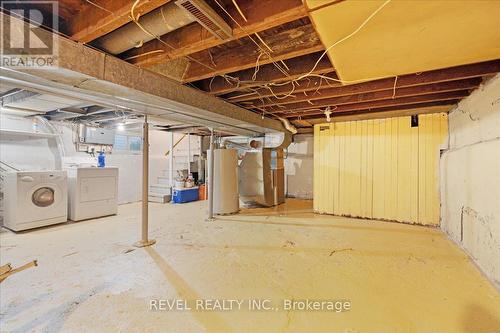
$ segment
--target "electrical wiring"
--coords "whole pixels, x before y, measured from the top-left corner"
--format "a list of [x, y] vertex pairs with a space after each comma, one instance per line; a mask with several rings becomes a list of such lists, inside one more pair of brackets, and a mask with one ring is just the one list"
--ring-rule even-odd
[[[257, 81], [257, 75], [260, 69], [262, 56], [266, 55], [277, 69], [288, 78], [290, 76], [288, 67], [284, 61], [280, 60], [278, 61], [274, 60], [271, 54], [273, 51], [260, 35], [255, 33], [256, 40], [249, 34], [247, 34], [249, 39], [256, 45], [261, 52], [258, 55], [254, 72], [251, 81], [240, 80], [239, 78], [224, 74], [219, 75], [229, 84], [238, 88], [243, 87], [247, 84], [253, 85], [260, 84], [257, 88], [249, 88], [252, 93], [247, 94], [261, 96], [260, 91], [263, 89], [270, 92], [273, 97], [278, 100], [282, 100], [291, 97], [294, 93], [299, 85], [299, 80], [317, 77], [320, 79], [318, 87], [313, 94], [319, 94], [324, 81], [326, 85], [331, 86], [329, 82], [334, 82], [347, 84], [352, 83], [358, 83], [386, 78], [387, 77], [378, 77], [365, 79], [351, 80], [342, 80], [319, 74], [313, 74], [321, 61], [330, 50], [354, 36], [366, 26], [391, 0], [387, 0], [372, 13], [352, 32], [329, 46], [325, 50], [319, 57], [310, 71], [292, 80], [288, 80], [280, 82], [264, 82]], [[170, 49], [175, 50], [177, 49], [165, 41], [160, 37], [147, 30], [139, 21], [141, 15], [136, 12], [141, 0], [135, 0], [131, 8], [130, 13], [132, 20], [142, 31]], [[131, 60], [153, 54], [167, 53], [168, 51], [158, 49], [126, 58], [125, 60]], [[212, 56], [209, 53], [213, 67], [198, 60], [190, 56], [186, 56], [187, 59], [211, 70], [216, 70]], [[218, 0], [214, 0], [217, 5], [238, 25], [240, 29], [246, 33], [245, 29], [231, 16]], [[116, 16], [113, 12], [102, 6], [90, 0], [86, 0], [86, 2], [112, 15]], [[283, 86], [290, 85], [290, 90], [282, 93], [275, 93], [273, 87]], [[231, 0], [245, 22], [249, 21], [248, 20], [235, 0]], [[392, 99], [396, 97], [396, 90], [398, 77], [395, 76]], [[212, 84], [216, 75], [210, 79], [209, 90], [212, 91]], [[167, 22], [162, 9], [161, 13], [164, 21]], [[232, 98], [239, 98], [243, 95], [239, 95]], [[305, 91], [303, 95], [308, 96]]]
[[[245, 29], [225, 8], [218, 0], [214, 0], [215, 2], [236, 25], [246, 33], [248, 38], [263, 52], [267, 55], [277, 69], [283, 72], [284, 70], [277, 64], [269, 53], [265, 50], [252, 38], [250, 33], [248, 33]], [[286, 73], [286, 77], [290, 75], [284, 71], [284, 75]]]
[[[349, 39], [355, 35], [366, 26], [371, 19], [375, 16], [388, 4], [393, 0], [387, 0], [382, 4], [373, 12], [352, 32], [334, 43], [327, 48], [325, 50], [319, 57], [310, 71], [304, 74], [293, 80], [286, 81], [282, 82], [272, 82], [264, 84], [263, 87], [269, 90], [275, 98], [278, 98], [272, 89], [272, 86], [283, 86], [292, 83], [292, 90], [294, 90], [294, 83], [297, 83], [299, 80], [311, 77], [320, 77], [320, 85], [322, 84], [323, 78], [330, 87], [329, 81], [332, 81], [340, 83], [347, 84], [360, 83], [375, 80], [386, 78], [387, 77], [376, 77], [364, 79], [354, 80], [344, 80], [332, 78], [324, 75], [314, 73], [320, 62], [329, 51], [336, 46], [344, 42]], [[395, 76], [395, 81], [393, 89], [393, 95], [395, 96], [396, 92], [397, 76]], [[284, 95], [286, 96], [290, 96], [292, 92]], [[318, 88], [315, 93], [320, 90], [318, 86]]]
[[143, 53], [133, 56], [128, 57], [123, 60], [130, 60], [142, 57], [153, 54], [162, 53], [166, 52], [163, 50], [153, 50], [155, 51], [151, 51], [144, 53]]
[[244, 20], [246, 23], [248, 20], [237, 3], [236, 0], [232, 0], [233, 5], [234, 5], [241, 16]]
[[[161, 37], [154, 34], [149, 31], [144, 27], [140, 24], [139, 20], [140, 16], [139, 13], [136, 17], [135, 13], [135, 9], [140, 2], [142, 0], [136, 0], [132, 6], [130, 11], [130, 15], [132, 19], [133, 22], [145, 33], [157, 40], [164, 45], [172, 49], [172, 50], [176, 50], [173, 46], [166, 42], [161, 39]], [[196, 59], [192, 57], [188, 56], [186, 56], [186, 58], [203, 66], [211, 70], [216, 70], [216, 68], [203, 63]], [[162, 16], [165, 23], [165, 18], [162, 12]]]
[[263, 55], [262, 51], [257, 58], [256, 64], [255, 68], [254, 73], [252, 76], [252, 81], [255, 81], [256, 79], [256, 77], [259, 71], [260, 67], [259, 61], [262, 55]]
[[[117, 15], [115, 13], [108, 9], [90, 0], [84, 0], [88, 3], [94, 6], [99, 9], [104, 11], [115, 17], [117, 17]], [[136, 42], [130, 39], [128, 40], [132, 43], [134, 43]], [[139, 42], [142, 43], [142, 42], [143, 41]], [[127, 37], [128, 39], [128, 36]]]
[[[388, 4], [393, 0], [387, 0], [364, 20], [360, 26], [352, 32], [331, 45], [327, 48], [325, 50], [318, 59], [312, 69], [307, 73], [301, 76], [296, 80], [299, 80], [308, 76], [313, 73], [325, 55], [334, 47], [344, 42], [349, 39], [355, 35], [379, 12]], [[351, 80], [339, 80], [340, 82], [347, 83], [352, 83], [358, 80], [349, 81]], [[367, 80], [373, 80], [372, 78]]]
[[393, 87], [393, 92], [392, 99], [394, 99], [396, 95], [396, 88], [398, 77], [397, 75], [395, 78], [395, 79]]
[[112, 15], [115, 16], [115, 14], [111, 11], [97, 4], [92, 1], [88, 0], [86, 0], [86, 2], [102, 10], [107, 12]]

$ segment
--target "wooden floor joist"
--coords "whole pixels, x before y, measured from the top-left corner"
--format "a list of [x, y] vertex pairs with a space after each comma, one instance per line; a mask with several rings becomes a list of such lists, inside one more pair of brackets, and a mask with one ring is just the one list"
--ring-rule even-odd
[[[375, 108], [367, 110], [361, 110], [349, 112], [340, 112], [336, 114], [332, 114], [331, 117], [332, 121], [343, 121], [367, 119], [393, 117], [405, 116], [417, 114], [422, 114], [440, 112], [448, 112], [454, 105], [460, 101], [460, 99], [450, 100], [418, 103], [399, 106], [395, 106]], [[323, 115], [308, 115], [300, 117], [301, 120], [306, 121], [312, 124], [325, 123], [327, 118]], [[288, 119], [293, 122], [299, 118], [293, 119]]]
[[[295, 95], [309, 91], [314, 92], [321, 89], [323, 85], [327, 87], [338, 87], [342, 86], [340, 83], [325, 79], [315, 76], [302, 79], [296, 81], [295, 88], [292, 93], [291, 85], [272, 86], [272, 91], [266, 88], [256, 86], [252, 88], [257, 91], [251, 91], [247, 92], [243, 90], [241, 91], [238, 90], [225, 94], [219, 96], [225, 99], [232, 103], [235, 103], [243, 101], [252, 101], [261, 98], [280, 96], [285, 96], [291, 93]], [[338, 79], [338, 76], [334, 73], [329, 74], [315, 73], [317, 71], [313, 71], [314, 74], [322, 74], [322, 76], [326, 76], [334, 79]], [[322, 61], [327, 62], [328, 60], [323, 59]], [[302, 76], [308, 72], [303, 72]], [[312, 68], [314, 63], [309, 67]], [[300, 75], [295, 77], [297, 78], [301, 76]], [[331, 69], [333, 73], [333, 67]]]
[[[205, 107], [206, 93], [219, 97], [213, 99], [222, 105], [216, 108], [236, 107], [261, 120], [269, 120], [275, 116], [285, 117], [304, 126], [310, 126], [305, 118], [316, 120], [321, 119], [326, 108], [330, 107], [333, 117], [358, 113], [362, 115], [372, 112], [396, 112], [398, 108], [410, 112], [409, 106], [446, 107], [468, 95], [490, 76], [500, 73], [500, 59], [400, 75], [352, 84], [346, 84], [340, 80], [329, 56], [325, 53], [324, 36], [320, 37], [309, 14], [316, 9], [313, 5], [300, 0], [200, 0], [209, 6], [212, 14], [223, 21], [228, 36], [218, 38], [207, 28], [211, 23], [197, 16], [196, 21], [160, 36], [138, 37], [137, 47], [121, 53], [118, 57], [132, 64], [127, 70], [139, 74], [140, 80], [155, 86], [146, 78], [153, 74], [174, 79], [178, 83], [201, 90], [195, 104], [201, 108]], [[114, 0], [60, 0], [61, 33], [80, 43], [90, 43], [99, 49], [99, 38], [127, 24], [133, 24], [133, 16], [144, 15], [166, 4], [176, 7], [175, 0], [146, 0], [136, 1]], [[108, 77], [121, 84], [125, 82], [133, 86], [145, 86], [119, 72], [116, 77]], [[156, 24], [167, 24], [176, 17], [164, 17]], [[472, 59], [495, 59], [491, 56], [479, 57], [451, 63], [475, 61]], [[114, 65], [118, 60], [109, 56], [104, 63]], [[181, 96], [183, 101], [192, 104], [193, 96]], [[333, 30], [342, 26], [342, 22], [331, 22]], [[49, 10], [41, 3], [38, 8], [43, 12]], [[94, 78], [102, 75], [100, 70], [92, 73]], [[170, 96], [170, 93], [164, 93], [161, 87], [162, 96]], [[383, 65], [379, 61], [372, 66]], [[429, 69], [440, 65], [428, 65]], [[338, 4], [340, 0], [327, 5]], [[351, 66], [361, 66], [353, 62]]]
[[274, 52], [270, 52], [264, 45], [259, 49], [255, 43], [248, 39], [241, 45], [234, 47], [228, 47], [220, 50], [216, 49], [211, 49], [209, 51], [191, 55], [199, 62], [192, 62], [182, 81], [185, 82], [191, 82], [208, 78], [218, 75], [234, 72], [279, 61], [310, 54], [324, 49], [312, 25], [311, 24], [298, 26], [288, 30], [276, 31], [267, 31], [261, 35], [267, 45]]
[[[340, 105], [336, 108], [332, 108], [332, 114], [340, 113], [341, 112], [370, 110], [383, 107], [398, 107], [411, 104], [431, 102], [451, 100], [455, 100], [463, 98], [470, 94], [469, 90], [457, 91], [431, 94], [427, 95], [414, 96], [410, 97], [392, 98], [377, 101], [356, 103], [352, 104]], [[269, 112], [282, 117], [291, 118], [308, 115], [306, 116], [320, 115], [324, 114], [324, 110], [319, 110], [321, 109], [310, 107], [312, 108], [301, 110], [285, 109], [279, 110], [280, 109], [267, 110]]]
[[[256, 76], [256, 80], [252, 82], [252, 77], [255, 71], [253, 68], [241, 71], [229, 73], [230, 76], [237, 78], [244, 83], [239, 84], [235, 82], [230, 82], [221, 77], [216, 77], [213, 79], [206, 79], [195, 82], [195, 85], [202, 90], [216, 95], [234, 92], [248, 91], [249, 88], [255, 87], [260, 85], [264, 82], [281, 82], [295, 79], [304, 74], [304, 69], [311, 69], [322, 52], [316, 52], [314, 53], [286, 60], [285, 62], [290, 70], [287, 77], [273, 66], [273, 64], [269, 64], [261, 66]], [[313, 73], [327, 75], [330, 73], [332, 78], [338, 78], [334, 73], [334, 69], [327, 58], [323, 58], [318, 65]], [[281, 86], [289, 91], [292, 85]]]
[[[500, 72], [500, 59], [484, 62], [428, 71], [417, 74], [410, 74], [399, 76], [396, 83], [398, 88], [436, 83], [484, 76], [494, 74]], [[324, 79], [320, 89], [318, 89], [319, 78], [310, 77], [310, 80], [314, 83], [307, 85], [308, 81], [304, 79], [300, 81], [301, 85], [296, 87], [294, 94], [298, 96], [304, 92], [308, 93], [318, 91], [322, 95], [341, 96], [391, 89], [394, 87], [395, 78], [390, 78], [349, 85], [334, 87], [330, 87]], [[232, 102], [236, 102], [256, 100], [263, 97], [269, 97], [271, 101], [285, 103], [283, 99], [278, 100], [266, 89], [259, 89], [259, 96], [255, 93], [247, 93], [243, 94], [236, 91], [222, 96]], [[274, 94], [285, 94], [290, 91], [290, 88], [286, 89], [283, 87], [273, 87]], [[330, 84], [335, 84], [335, 82], [330, 81]]]
[[[481, 82], [481, 78], [471, 78], [471, 79], [443, 82], [426, 85], [412, 86], [401, 88], [376, 91], [350, 95], [340, 96], [335, 94], [336, 88], [322, 90], [320, 94], [306, 96], [301, 94], [293, 98], [288, 98], [279, 103], [275, 103], [274, 101], [268, 102], [263, 105], [256, 101], [255, 105], [266, 109], [271, 106], [281, 105], [294, 110], [309, 109], [312, 107], [322, 107], [332, 105], [336, 106], [341, 105], [389, 99], [394, 97], [396, 98], [432, 94], [440, 92], [445, 92], [472, 89], [478, 87]], [[328, 93], [331, 89], [334, 93]]]
[[[85, 2], [80, 12], [69, 21], [66, 34], [70, 36], [73, 40], [84, 43], [88, 43], [132, 21], [131, 12], [132, 7], [135, 1], [121, 0], [97, 1]], [[134, 15], [143, 15], [171, 1], [172, 0], [149, 0], [147, 1], [139, 1], [134, 8]]]

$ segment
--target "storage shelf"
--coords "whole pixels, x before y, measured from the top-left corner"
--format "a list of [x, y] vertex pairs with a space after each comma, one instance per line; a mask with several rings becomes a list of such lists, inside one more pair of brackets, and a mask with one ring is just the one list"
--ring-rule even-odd
[[33, 132], [23, 131], [14, 130], [0, 129], [0, 134], [14, 135], [19, 136], [27, 136], [36, 137], [49, 138], [53, 138], [58, 136], [58, 134], [48, 133]]

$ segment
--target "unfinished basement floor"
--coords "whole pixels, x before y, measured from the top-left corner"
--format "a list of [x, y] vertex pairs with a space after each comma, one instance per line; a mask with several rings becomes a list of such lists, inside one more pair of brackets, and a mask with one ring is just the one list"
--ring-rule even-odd
[[[500, 332], [500, 294], [481, 274], [465, 254], [437, 229], [423, 227], [311, 214], [311, 201], [288, 200], [286, 204], [274, 209], [244, 210], [238, 215], [220, 217], [214, 222], [205, 222], [206, 202], [202, 201], [183, 205], [150, 205], [150, 227], [157, 244], [150, 248], [136, 249], [132, 245], [138, 238], [140, 227], [140, 203], [123, 205], [116, 216], [56, 226], [19, 234], [3, 231], [1, 235], [1, 262], [17, 266], [37, 258], [39, 266], [11, 276], [1, 284], [1, 332], [329, 332], [471, 332]], [[251, 311], [247, 309], [228, 311], [150, 311], [150, 299], [249, 299], [272, 300], [276, 309], [271, 311]], [[322, 311], [285, 311], [280, 308], [284, 299], [349, 300], [352, 308], [346, 312]]]

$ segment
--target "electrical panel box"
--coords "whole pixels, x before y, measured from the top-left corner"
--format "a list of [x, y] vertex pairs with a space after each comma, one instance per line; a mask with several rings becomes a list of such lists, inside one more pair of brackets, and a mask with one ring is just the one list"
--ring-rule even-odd
[[115, 138], [115, 130], [87, 126], [83, 133], [84, 135], [79, 140], [83, 143], [92, 144], [109, 145], [113, 145]]

